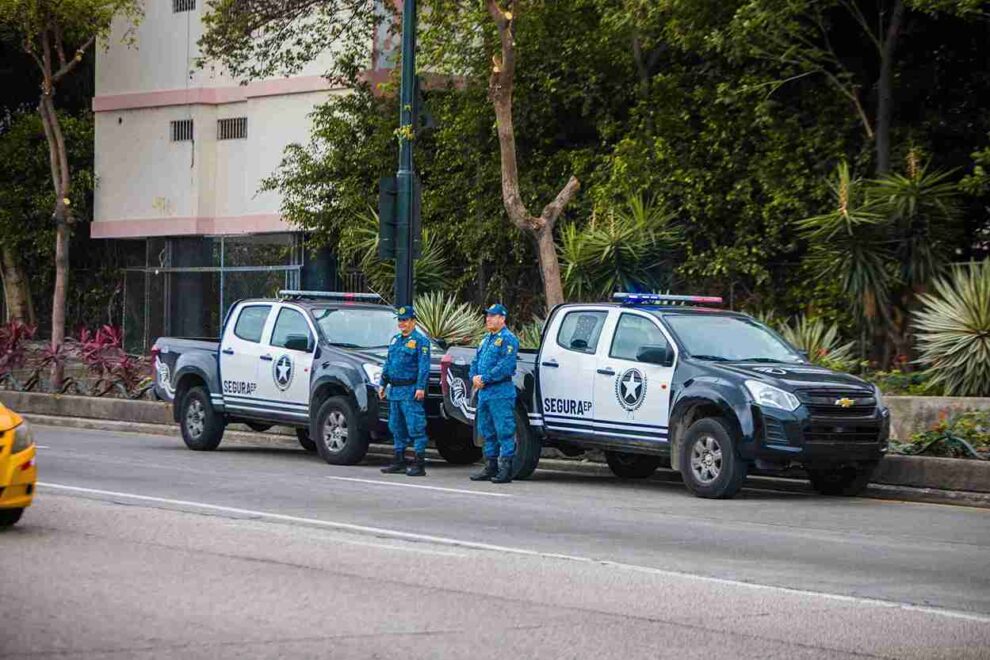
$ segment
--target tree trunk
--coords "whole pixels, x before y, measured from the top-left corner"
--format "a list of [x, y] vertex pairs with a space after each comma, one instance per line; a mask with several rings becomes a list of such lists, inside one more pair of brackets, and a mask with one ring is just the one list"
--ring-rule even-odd
[[880, 53], [880, 75], [877, 83], [878, 95], [876, 126], [876, 175], [886, 175], [890, 170], [891, 150], [890, 137], [892, 118], [894, 61], [897, 44], [902, 28], [905, 10], [904, 0], [896, 0], [892, 12]]
[[0, 268], [2, 272], [4, 293], [7, 306], [7, 321], [19, 321], [31, 325], [35, 324], [35, 319], [29, 283], [25, 277], [23, 268], [13, 246], [4, 244], [0, 253]]
[[512, 107], [514, 86], [515, 60], [514, 24], [520, 11], [517, 3], [511, 0], [507, 4], [508, 9], [503, 11], [497, 0], [486, 0], [487, 8], [498, 29], [502, 55], [493, 57], [493, 67], [489, 82], [489, 96], [495, 111], [500, 149], [503, 203], [510, 220], [522, 230], [531, 233], [536, 239], [547, 309], [564, 302], [558, 257], [553, 235], [556, 222], [569, 202], [573, 199], [580, 187], [579, 181], [572, 176], [553, 201], [544, 208], [540, 216], [531, 215], [522, 200], [519, 188], [517, 159]]

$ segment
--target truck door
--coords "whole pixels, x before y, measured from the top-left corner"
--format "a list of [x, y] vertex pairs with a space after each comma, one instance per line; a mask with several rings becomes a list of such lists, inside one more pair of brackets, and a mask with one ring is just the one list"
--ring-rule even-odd
[[265, 392], [264, 397], [273, 401], [272, 406], [281, 412], [285, 420], [306, 421], [309, 416], [310, 379], [315, 347], [315, 332], [302, 310], [283, 304], [278, 310], [275, 321], [271, 328], [267, 351], [261, 357], [261, 372], [259, 376], [259, 387]]
[[609, 311], [598, 309], [565, 308], [555, 319], [554, 325], [547, 334], [538, 359], [538, 366], [540, 403], [546, 428], [557, 433], [577, 435], [594, 435], [592, 422], [595, 417], [594, 389], [597, 360], [596, 354]]
[[272, 308], [272, 304], [245, 304], [235, 311], [225, 328], [221, 341], [219, 358], [221, 387], [224, 397], [225, 407], [235, 412], [254, 405], [254, 400], [260, 395], [258, 389], [259, 357], [266, 352], [266, 348], [261, 342]]
[[[599, 356], [595, 379], [596, 434], [626, 441], [667, 442], [669, 417], [670, 387], [673, 374], [674, 346], [655, 319], [643, 312], [622, 311], [611, 335], [607, 340], [608, 346]], [[659, 365], [664, 354], [668, 356], [670, 366]]]

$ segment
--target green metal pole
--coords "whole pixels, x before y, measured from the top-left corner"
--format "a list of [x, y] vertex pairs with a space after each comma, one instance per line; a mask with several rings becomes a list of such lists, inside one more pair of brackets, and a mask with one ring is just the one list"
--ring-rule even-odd
[[400, 99], [400, 135], [399, 166], [397, 171], [396, 238], [395, 305], [411, 305], [414, 297], [412, 216], [414, 201], [414, 169], [412, 145], [415, 118], [413, 118], [415, 71], [416, 25], [416, 0], [404, 0], [402, 39], [402, 69]]

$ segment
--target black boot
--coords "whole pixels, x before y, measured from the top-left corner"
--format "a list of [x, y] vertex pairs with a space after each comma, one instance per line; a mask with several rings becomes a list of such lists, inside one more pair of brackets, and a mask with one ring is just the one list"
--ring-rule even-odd
[[470, 480], [475, 481], [490, 481], [498, 472], [498, 458], [490, 458], [486, 460], [486, 465], [481, 471], [470, 476]]
[[412, 477], [417, 477], [426, 476], [425, 465], [425, 454], [421, 453], [417, 453], [414, 459], [406, 471], [406, 475]]
[[497, 475], [492, 478], [490, 482], [498, 484], [507, 483], [511, 482], [512, 463], [514, 459], [500, 457], [497, 462], [498, 468]]
[[394, 458], [392, 463], [385, 467], [381, 468], [381, 472], [387, 474], [396, 474], [406, 472], [406, 464], [404, 456], [404, 451], [400, 451], [396, 450], [394, 453]]

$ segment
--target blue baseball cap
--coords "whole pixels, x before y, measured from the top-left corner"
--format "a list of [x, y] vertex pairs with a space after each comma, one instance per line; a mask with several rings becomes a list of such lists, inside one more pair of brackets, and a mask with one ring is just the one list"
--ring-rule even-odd
[[486, 315], [500, 315], [504, 317], [508, 317], [508, 312], [505, 306], [499, 303], [495, 303], [489, 307], [485, 310]]
[[415, 310], [411, 304], [407, 306], [401, 306], [396, 308], [396, 312], [398, 320], [407, 320], [412, 318], [416, 318]]

